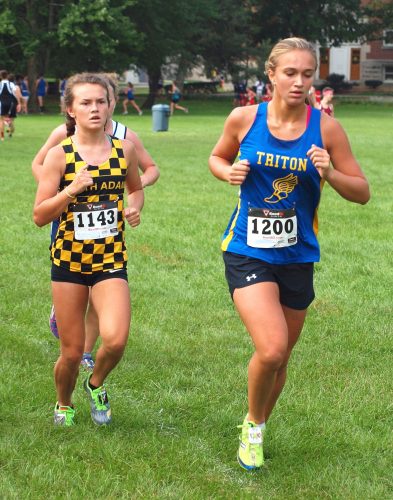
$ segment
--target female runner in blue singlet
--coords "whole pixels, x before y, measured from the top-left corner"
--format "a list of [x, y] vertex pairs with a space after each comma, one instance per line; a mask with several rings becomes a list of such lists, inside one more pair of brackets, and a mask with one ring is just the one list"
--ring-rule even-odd
[[140, 107], [136, 104], [134, 95], [133, 84], [130, 82], [127, 83], [127, 87], [125, 90], [126, 97], [123, 102], [123, 115], [124, 115], [128, 114], [128, 110], [127, 108], [128, 104], [130, 104], [135, 108], [139, 115], [140, 117], [143, 113]]
[[366, 204], [370, 196], [368, 183], [351, 151], [348, 139], [342, 127], [336, 120], [305, 104], [305, 100], [312, 85], [317, 64], [315, 52], [311, 44], [300, 38], [290, 38], [277, 42], [266, 63], [266, 72], [273, 86], [273, 96], [271, 102], [234, 109], [226, 121], [223, 132], [208, 161], [212, 172], [219, 179], [240, 187], [238, 202], [223, 237], [222, 246], [228, 284], [235, 306], [253, 341], [255, 350], [248, 367], [248, 412], [241, 427], [238, 461], [243, 468], [251, 470], [260, 468], [264, 464], [263, 439], [265, 425], [285, 384], [287, 363], [302, 330], [308, 307], [314, 298], [313, 281], [313, 263], [319, 261], [319, 247], [317, 239], [317, 213], [322, 186], [326, 182], [344, 198], [355, 203]]

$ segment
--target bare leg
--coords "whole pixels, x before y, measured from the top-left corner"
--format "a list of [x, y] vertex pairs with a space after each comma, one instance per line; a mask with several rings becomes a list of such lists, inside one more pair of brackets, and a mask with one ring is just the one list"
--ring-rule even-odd
[[284, 362], [277, 372], [275, 384], [265, 408], [265, 417], [267, 421], [282, 391], [286, 381], [287, 367], [291, 353], [299, 337], [303, 327], [307, 312], [307, 310], [295, 310], [282, 305], [288, 328], [288, 347]]
[[182, 112], [188, 113], [188, 108], [181, 106], [177, 104], [175, 104], [175, 108], [184, 111]]
[[59, 332], [60, 346], [60, 355], [56, 363], [54, 371], [55, 381], [57, 393], [57, 398], [60, 406], [70, 406], [73, 392], [78, 375], [79, 367], [83, 352], [84, 340], [84, 320], [88, 297], [88, 288], [82, 285], [62, 282], [52, 282], [53, 301], [56, 312], [56, 318]]
[[123, 102], [123, 112], [125, 113], [129, 112], [127, 111], [128, 99], [124, 99]]
[[97, 313], [92, 302], [91, 297], [90, 298], [88, 309], [86, 314], [85, 323], [85, 332], [86, 330], [85, 341], [84, 352], [89, 353], [93, 351], [94, 347], [99, 336], [99, 325]]
[[0, 139], [3, 140], [4, 140], [4, 122], [3, 117], [0, 117]]
[[42, 96], [38, 96], [37, 99], [38, 99], [38, 103], [40, 111], [40, 113], [43, 113], [44, 104], [44, 100]]
[[134, 100], [130, 101], [132, 106], [137, 110], [138, 114], [141, 114], [141, 110], [139, 106], [138, 106]]
[[249, 363], [248, 380], [249, 419], [257, 423], [264, 422], [269, 416], [285, 384], [286, 368], [290, 354], [300, 334], [307, 311], [298, 311], [282, 306], [279, 301], [279, 291], [276, 283], [259, 283], [248, 287], [236, 289], [234, 293], [234, 301], [242, 320], [251, 336], [256, 350]]
[[97, 387], [101, 386], [107, 376], [120, 360], [123, 354], [128, 339], [131, 315], [130, 295], [128, 284], [124, 279], [114, 278], [97, 283], [92, 289], [92, 298], [98, 315], [99, 323], [99, 331], [103, 342], [97, 352], [95, 366], [90, 381], [93, 385]]
[[8, 124], [9, 131], [8, 132], [9, 136], [12, 136], [13, 132], [14, 134], [15, 128], [14, 122], [13, 118], [10, 118]]

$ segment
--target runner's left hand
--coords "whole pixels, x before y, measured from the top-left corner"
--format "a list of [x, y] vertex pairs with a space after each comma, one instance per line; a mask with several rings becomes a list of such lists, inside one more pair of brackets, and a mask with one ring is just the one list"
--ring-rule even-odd
[[313, 164], [323, 179], [327, 179], [328, 176], [331, 169], [330, 164], [330, 156], [326, 150], [317, 146], [313, 144], [311, 148], [308, 150], [307, 154], [310, 158]]

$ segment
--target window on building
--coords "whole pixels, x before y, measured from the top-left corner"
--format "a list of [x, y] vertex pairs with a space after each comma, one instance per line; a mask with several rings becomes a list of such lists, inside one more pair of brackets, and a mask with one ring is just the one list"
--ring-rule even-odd
[[389, 65], [384, 67], [385, 73], [385, 81], [389, 82], [393, 82], [393, 65]]
[[383, 35], [383, 47], [392, 48], [393, 46], [393, 29], [388, 29], [390, 30], [384, 30]]

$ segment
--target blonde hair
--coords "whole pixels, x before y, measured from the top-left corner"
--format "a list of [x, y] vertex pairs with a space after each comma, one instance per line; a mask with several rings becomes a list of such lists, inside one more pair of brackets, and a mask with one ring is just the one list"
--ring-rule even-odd
[[265, 63], [265, 73], [267, 76], [269, 71], [274, 71], [277, 66], [279, 57], [284, 54], [294, 50], [304, 50], [309, 52], [313, 57], [315, 61], [315, 70], [317, 67], [317, 57], [315, 49], [313, 45], [305, 39], [296, 37], [292, 37], [281, 40], [277, 43], [273, 47], [267, 60]]
[[[99, 75], [94, 73], [84, 73], [76, 74], [69, 78], [67, 82], [64, 94], [64, 103], [66, 108], [71, 107], [74, 99], [74, 86], [81, 84], [95, 84], [99, 85], [104, 88], [106, 92], [108, 105], [109, 105], [109, 96], [108, 83], [106, 79]], [[67, 111], [66, 116], [66, 120], [67, 136], [74, 135], [76, 123], [74, 118], [70, 116]]]

